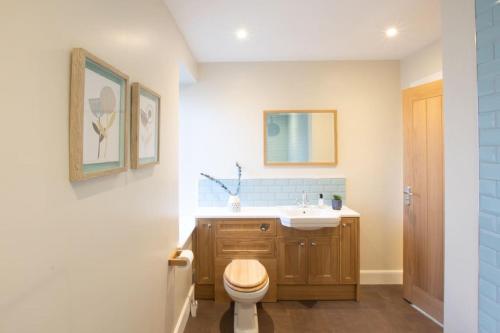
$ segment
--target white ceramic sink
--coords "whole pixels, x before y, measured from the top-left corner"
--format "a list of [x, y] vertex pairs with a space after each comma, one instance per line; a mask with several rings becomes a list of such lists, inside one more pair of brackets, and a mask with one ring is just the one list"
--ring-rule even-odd
[[304, 230], [312, 230], [327, 227], [337, 227], [340, 223], [341, 218], [340, 211], [337, 211], [330, 208], [322, 208], [315, 206], [302, 207], [294, 206], [279, 207], [281, 224], [288, 227]]

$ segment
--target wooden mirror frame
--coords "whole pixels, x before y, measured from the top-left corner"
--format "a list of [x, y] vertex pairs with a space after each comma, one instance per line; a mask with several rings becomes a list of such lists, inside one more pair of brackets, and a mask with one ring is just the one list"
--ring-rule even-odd
[[[338, 163], [338, 146], [337, 123], [337, 110], [333, 109], [329, 110], [264, 110], [263, 113], [263, 160], [265, 166], [336, 166]], [[335, 150], [334, 155], [334, 162], [267, 162], [267, 115], [277, 114], [279, 113], [332, 113], [333, 117], [334, 141], [333, 146]]]

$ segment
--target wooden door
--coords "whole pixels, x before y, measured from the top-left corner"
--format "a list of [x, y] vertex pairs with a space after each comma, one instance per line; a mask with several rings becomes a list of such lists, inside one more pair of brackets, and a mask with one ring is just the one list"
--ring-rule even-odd
[[335, 237], [315, 237], [309, 239], [307, 251], [308, 251], [308, 284], [335, 284], [339, 282], [339, 238]]
[[443, 133], [442, 90], [442, 80], [406, 90], [403, 94], [404, 100], [403, 112], [404, 132], [404, 297], [412, 303], [439, 321], [443, 320], [443, 276], [444, 264], [443, 231], [444, 223], [443, 200]]
[[342, 284], [357, 284], [359, 271], [358, 252], [358, 236], [359, 232], [358, 230], [359, 224], [357, 223], [357, 219], [353, 219], [343, 218], [341, 222], [340, 257], [340, 278]]
[[306, 244], [307, 240], [304, 238], [278, 238], [278, 282], [280, 284], [306, 284]]
[[198, 223], [196, 233], [196, 253], [197, 255], [195, 259], [196, 263], [196, 272], [195, 272], [197, 284], [214, 284], [214, 255], [213, 251], [214, 247], [214, 231], [213, 222], [210, 220], [198, 220]]

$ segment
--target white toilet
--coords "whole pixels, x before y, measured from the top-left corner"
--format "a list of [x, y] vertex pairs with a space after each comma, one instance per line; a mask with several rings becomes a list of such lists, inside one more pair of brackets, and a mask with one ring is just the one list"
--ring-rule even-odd
[[234, 259], [225, 269], [223, 277], [225, 290], [231, 298], [235, 301], [234, 314], [234, 333], [258, 333], [258, 323], [256, 303], [260, 301], [264, 297], [268, 290], [269, 286], [269, 278], [265, 267], [258, 261], [254, 259]]

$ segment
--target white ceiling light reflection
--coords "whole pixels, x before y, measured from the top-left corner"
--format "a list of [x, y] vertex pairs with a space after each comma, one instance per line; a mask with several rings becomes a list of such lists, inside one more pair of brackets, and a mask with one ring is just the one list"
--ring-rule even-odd
[[386, 37], [391, 38], [392, 38], [396, 37], [399, 33], [398, 29], [395, 27], [390, 27], [386, 29], [385, 32]]
[[248, 31], [246, 29], [240, 28], [242, 29], [238, 29], [235, 33], [237, 39], [240, 40], [244, 40], [248, 38]]

